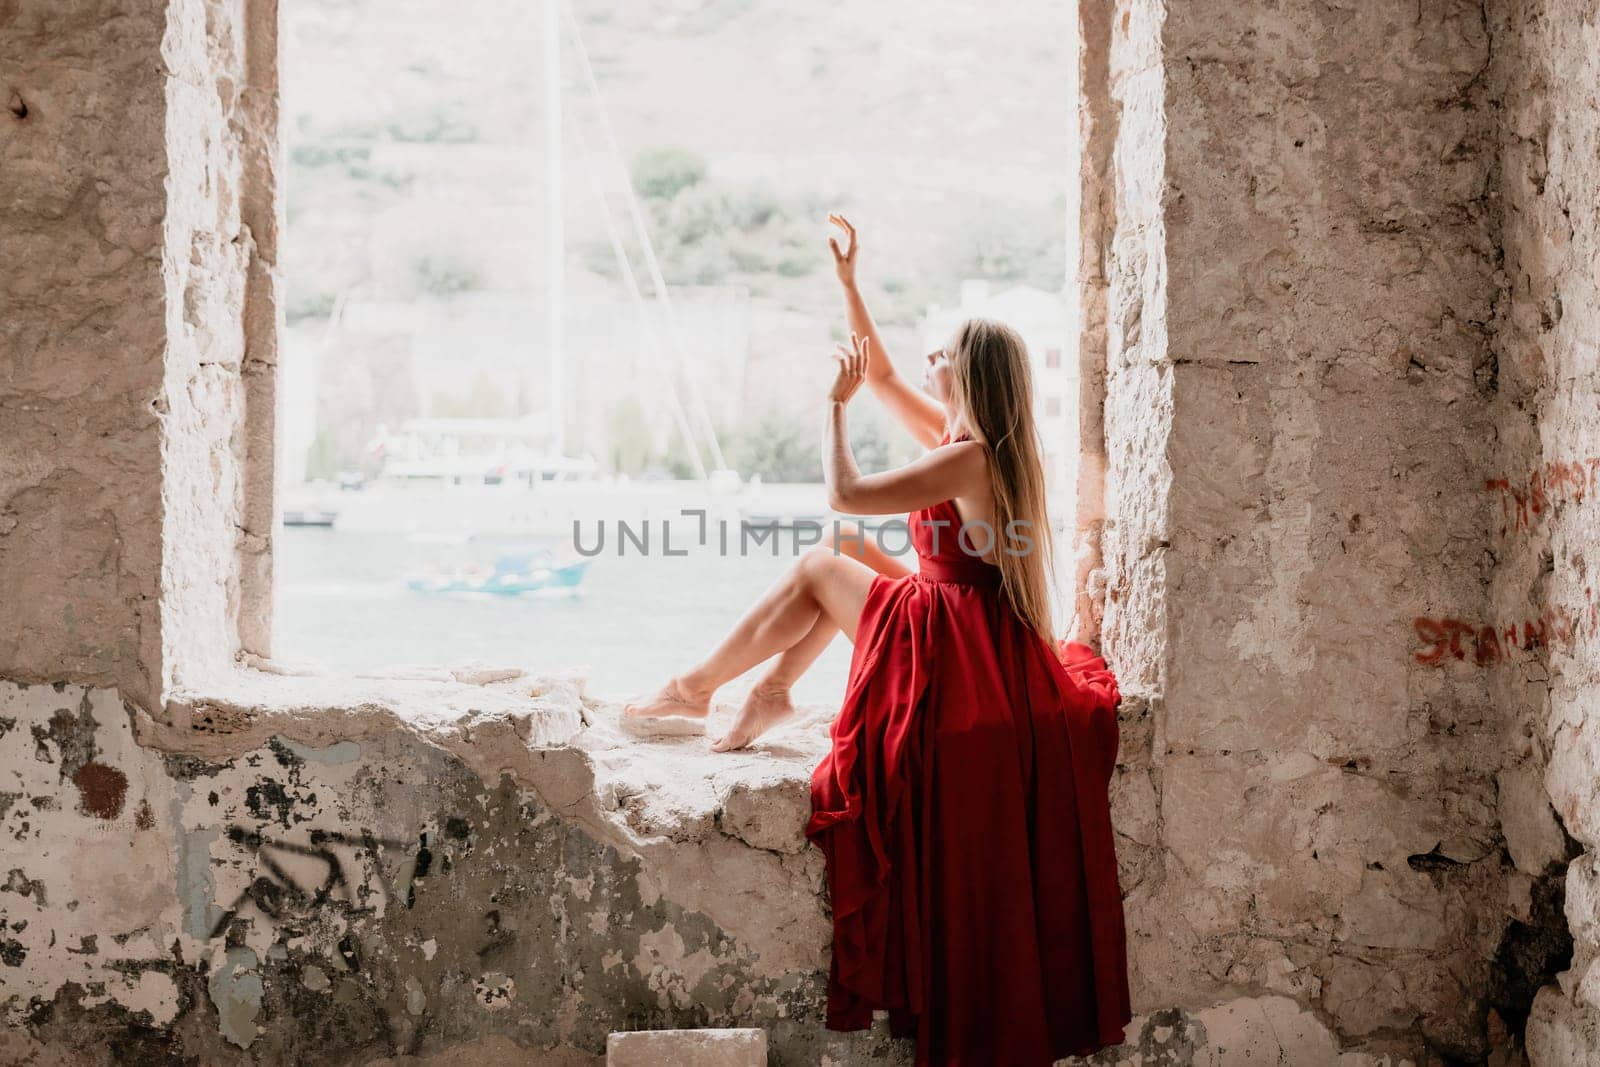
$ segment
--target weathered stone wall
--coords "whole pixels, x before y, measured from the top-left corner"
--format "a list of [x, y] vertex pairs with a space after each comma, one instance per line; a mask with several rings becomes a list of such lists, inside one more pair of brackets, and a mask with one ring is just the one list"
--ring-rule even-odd
[[[828, 926], [820, 855], [804, 843], [809, 773], [825, 743], [826, 710], [782, 728], [764, 751], [713, 756], [700, 738], [641, 742], [616, 732], [616, 710], [586, 701], [572, 681], [514, 677], [483, 686], [443, 681], [334, 682], [242, 674], [232, 696], [179, 694], [159, 723], [105, 689], [0, 684], [0, 1004], [0, 1063], [380, 1063], [402, 1055], [445, 1065], [484, 1055], [497, 1062], [598, 1064], [610, 1030], [749, 1025], [766, 1029], [773, 1064], [910, 1063], [910, 1048], [878, 1030], [848, 1037], [822, 1029]], [[1253, 1061], [1373, 1067], [1384, 1060], [1342, 1051], [1316, 1013], [1290, 996], [1267, 995], [1231, 1003], [1159, 1010], [1135, 1022], [1126, 1045], [1096, 1058], [1102, 1064], [1205, 1063], [1222, 1049]]]
[[820, 855], [804, 843], [809, 769], [826, 738], [823, 722], [792, 730], [798, 758], [710, 755], [701, 740], [644, 744], [621, 737], [570, 683], [514, 678], [493, 686], [395, 681], [363, 689], [263, 676], [237, 701], [181, 697], [161, 724], [102, 688], [0, 685], [0, 915], [0, 1011], [5, 1014], [0, 1063], [22, 1062], [30, 1052], [99, 1049], [118, 1062], [333, 1063], [480, 1045], [572, 1063], [595, 1062], [613, 1029], [748, 1025], [767, 1028], [777, 1063], [854, 1062], [882, 1049], [883, 1035], [829, 1035], [821, 1024], [828, 927]]
[[1464, 639], [1470, 655], [1451, 670], [1485, 672], [1506, 722], [1506, 764], [1500, 776], [1500, 810], [1507, 851], [1516, 868], [1509, 901], [1524, 950], [1558, 967], [1573, 953], [1558, 982], [1540, 991], [1527, 1026], [1529, 1055], [1540, 1066], [1600, 1062], [1600, 873], [1600, 809], [1595, 784], [1600, 771], [1600, 601], [1595, 566], [1600, 560], [1600, 192], [1600, 13], [1589, 3], [1508, 1], [1489, 5], [1496, 49], [1488, 80], [1501, 110], [1498, 182], [1503, 252], [1495, 341], [1498, 374], [1497, 441], [1492, 466], [1473, 488], [1492, 500], [1494, 576], [1489, 602]]
[[39, 680], [70, 678], [120, 687], [149, 701], [163, 689], [160, 611], [162, 502], [159, 489], [167, 332], [165, 100], [160, 50], [166, 24], [163, 4], [66, 3], [32, 0], [0, 4], [0, 94], [8, 99], [0, 118], [0, 334], [0, 593], [6, 603], [0, 633], [0, 676]]
[[0, 6], [0, 90], [9, 100], [0, 125], [0, 232], [0, 423], [0, 582], [10, 611], [0, 634], [0, 677], [115, 685], [146, 706], [157, 706], [177, 672], [214, 673], [230, 666], [242, 640], [251, 652], [269, 653], [273, 368], [276, 361], [276, 5], [274, 0], [12, 0]]
[[[1099, 618], [1126, 696], [1115, 806], [1139, 1018], [1105, 1062], [1371, 1063], [1504, 1056], [1524, 1023], [1535, 1063], [1566, 1064], [1600, 1056], [1600, 876], [1596, 876], [1596, 611], [1588, 573], [1600, 428], [1597, 388], [1597, 20], [1577, 4], [1249, 5], [1096, 0], [1082, 5], [1084, 332], [1088, 441], [1106, 454], [1079, 512], [1086, 619]], [[0, 994], [0, 1062], [371, 1062], [411, 1052], [591, 1062], [612, 1028], [758, 1024], [781, 1064], [906, 1058], [879, 1034], [844, 1039], [820, 1029], [828, 928], [820, 861], [799, 836], [823, 720], [797, 722], [758, 753], [709, 758], [696, 742], [630, 742], [573, 685], [503, 674], [345, 683], [227, 670], [237, 651], [269, 651], [273, 368], [277, 319], [276, 38], [273, 0], [0, 0], [0, 598]], [[1571, 968], [1546, 985], [1563, 960], [1562, 892], [1576, 942]]]
[[1482, 673], [1435, 666], [1414, 620], [1474, 615], [1485, 606], [1491, 500], [1475, 489], [1492, 447], [1493, 356], [1488, 328], [1496, 298], [1495, 113], [1484, 96], [1490, 37], [1478, 4], [1160, 3], [1130, 0], [1112, 6], [1109, 104], [1117, 121], [1107, 259], [1108, 452], [1106, 646], [1129, 694], [1116, 811], [1129, 905], [1136, 1009], [1233, 1003], [1245, 1011], [1262, 995], [1284, 995], [1317, 1012], [1344, 1049], [1477, 1060], [1490, 1050], [1485, 997], [1502, 934], [1505, 873], [1495, 811], [1501, 733]]
[[163, 645], [169, 678], [190, 683], [231, 667], [238, 649], [270, 656], [271, 600], [271, 534], [276, 525], [273, 486], [279, 276], [276, 269], [281, 197], [278, 190], [278, 0], [168, 0], [167, 27], [160, 54], [164, 67], [167, 210], [165, 219], [166, 361], [162, 400], [164, 521], [162, 538], [162, 615]]

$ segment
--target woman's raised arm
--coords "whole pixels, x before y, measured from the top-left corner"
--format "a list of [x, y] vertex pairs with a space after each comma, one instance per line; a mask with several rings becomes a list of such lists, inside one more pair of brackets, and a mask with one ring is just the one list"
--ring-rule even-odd
[[837, 238], [829, 237], [829, 244], [834, 256], [837, 275], [843, 289], [851, 332], [868, 343], [869, 357], [865, 381], [874, 394], [919, 443], [929, 448], [937, 446], [943, 435], [945, 417], [943, 407], [900, 375], [889, 358], [856, 283], [855, 270], [859, 245], [854, 227], [843, 215], [829, 214], [829, 221], [840, 227], [847, 235], [847, 248], [841, 251]]

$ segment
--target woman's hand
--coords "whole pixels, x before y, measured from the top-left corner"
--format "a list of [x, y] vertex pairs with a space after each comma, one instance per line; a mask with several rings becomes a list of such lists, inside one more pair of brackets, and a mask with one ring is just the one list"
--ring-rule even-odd
[[841, 284], [848, 288], [855, 286], [855, 274], [856, 258], [859, 248], [855, 229], [845, 217], [837, 213], [831, 213], [828, 217], [828, 221], [841, 228], [847, 236], [848, 244], [845, 251], [841, 251], [838, 240], [831, 235], [827, 241], [834, 257], [836, 273]]
[[842, 405], [847, 403], [865, 380], [868, 363], [869, 343], [867, 339], [851, 332], [851, 345], [848, 349], [842, 344], [836, 344], [834, 356], [839, 362], [838, 373], [829, 393], [829, 402]]

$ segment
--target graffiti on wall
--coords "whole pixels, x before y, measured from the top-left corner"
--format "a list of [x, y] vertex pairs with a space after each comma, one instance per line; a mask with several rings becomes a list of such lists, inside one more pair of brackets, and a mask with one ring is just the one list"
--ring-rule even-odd
[[1546, 609], [1539, 617], [1500, 623], [1475, 623], [1458, 619], [1418, 617], [1412, 623], [1421, 646], [1414, 654], [1415, 662], [1427, 666], [1442, 666], [1454, 661], [1470, 662], [1479, 667], [1492, 667], [1510, 662], [1519, 655], [1530, 655], [1552, 648], [1570, 651], [1600, 632], [1600, 605], [1595, 602], [1592, 588], [1586, 590], [1588, 606], [1575, 613], [1565, 608]]
[[[1586, 604], [1575, 610], [1561, 606], [1549, 607], [1532, 618], [1473, 621], [1458, 618], [1418, 616], [1411, 621], [1420, 646], [1412, 653], [1416, 664], [1439, 667], [1455, 662], [1468, 662], [1479, 667], [1494, 667], [1553, 649], [1569, 652], [1600, 634], [1600, 610], [1591, 587], [1585, 589]], [[1600, 491], [1600, 455], [1579, 459], [1542, 464], [1518, 482], [1506, 477], [1485, 479], [1484, 491], [1496, 494], [1500, 507], [1500, 536], [1531, 532], [1539, 521], [1564, 504], [1581, 505]]]
[[1582, 504], [1585, 499], [1594, 494], [1600, 481], [1600, 455], [1566, 462], [1554, 462], [1538, 467], [1526, 478], [1514, 484], [1508, 477], [1486, 479], [1484, 486], [1486, 491], [1497, 493], [1501, 507], [1500, 536], [1525, 532], [1534, 527], [1539, 518], [1561, 503]]
[[[322, 829], [311, 831], [308, 844], [268, 838], [258, 831], [231, 825], [226, 832], [230, 842], [255, 855], [258, 873], [218, 918], [208, 935], [212, 940], [227, 933], [236, 923], [254, 913], [275, 927], [295, 919], [311, 918], [326, 907], [335, 906], [348, 915], [375, 914], [379, 899], [396, 900], [410, 907], [415, 901], [415, 882], [427, 875], [431, 860], [427, 832], [419, 835], [417, 851], [401, 863], [397, 878], [391, 880], [385, 866], [385, 850], [391, 853], [408, 848], [408, 842], [378, 837], [366, 831], [354, 834]], [[362, 856], [369, 859], [376, 886], [372, 887], [362, 875]]]

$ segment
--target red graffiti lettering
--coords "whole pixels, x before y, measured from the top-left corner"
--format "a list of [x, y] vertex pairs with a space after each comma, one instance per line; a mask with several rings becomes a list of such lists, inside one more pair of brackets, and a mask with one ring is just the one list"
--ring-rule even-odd
[[1475, 643], [1475, 653], [1474, 660], [1477, 666], [1487, 666], [1497, 664], [1502, 657], [1499, 641], [1494, 626], [1484, 626], [1479, 629]]
[[1453, 618], [1414, 617], [1413, 627], [1421, 648], [1413, 653], [1416, 663], [1427, 666], [1441, 666], [1451, 659], [1470, 662], [1479, 667], [1491, 667], [1510, 662], [1516, 653], [1535, 653], [1541, 650], [1560, 649], [1571, 651], [1581, 643], [1600, 634], [1600, 603], [1594, 602], [1591, 590], [1586, 590], [1587, 604], [1576, 614], [1564, 605], [1547, 608], [1537, 617], [1506, 623], [1472, 623]]
[[1419, 617], [1414, 620], [1414, 626], [1419, 639], [1431, 647], [1415, 654], [1417, 662], [1427, 665], [1435, 665], [1441, 662], [1446, 650], [1446, 643], [1442, 626], [1431, 619]]
[[1514, 486], [1508, 478], [1491, 478], [1484, 481], [1484, 491], [1498, 492], [1502, 511], [1501, 535], [1529, 530], [1535, 525], [1535, 517], [1544, 515], [1560, 504], [1569, 502], [1579, 506], [1592, 494], [1600, 474], [1600, 456], [1570, 461], [1554, 461], [1534, 469], [1523, 484]]

